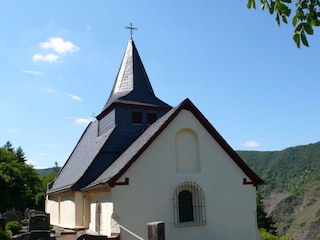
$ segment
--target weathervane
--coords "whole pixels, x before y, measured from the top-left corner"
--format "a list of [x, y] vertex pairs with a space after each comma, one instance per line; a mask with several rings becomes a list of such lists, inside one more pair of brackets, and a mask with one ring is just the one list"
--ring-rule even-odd
[[126, 26], [125, 28], [130, 30], [130, 33], [132, 39], [133, 31], [133, 30], [137, 30], [137, 28], [133, 27], [133, 25], [134, 24], [130, 23], [130, 26]]

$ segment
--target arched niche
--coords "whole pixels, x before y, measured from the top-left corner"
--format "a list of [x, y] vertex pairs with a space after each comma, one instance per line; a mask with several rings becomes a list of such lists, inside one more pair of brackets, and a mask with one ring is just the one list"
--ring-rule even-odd
[[183, 173], [184, 172], [190, 172], [188, 173], [196, 172], [200, 172], [199, 146], [199, 141], [196, 132], [191, 129], [187, 128], [183, 128], [176, 133], [175, 140], [176, 162], [176, 166], [177, 172]]

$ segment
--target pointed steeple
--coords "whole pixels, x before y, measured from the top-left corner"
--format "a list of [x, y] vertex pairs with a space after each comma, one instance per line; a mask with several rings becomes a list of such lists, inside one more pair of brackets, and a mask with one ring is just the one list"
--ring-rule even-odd
[[108, 100], [103, 109], [102, 112], [112, 105], [114, 103], [125, 103], [130, 104], [145, 105], [161, 107], [171, 107], [156, 97], [151, 85], [148, 77], [133, 40], [134, 39], [130, 38], [119, 70], [112, 90]]

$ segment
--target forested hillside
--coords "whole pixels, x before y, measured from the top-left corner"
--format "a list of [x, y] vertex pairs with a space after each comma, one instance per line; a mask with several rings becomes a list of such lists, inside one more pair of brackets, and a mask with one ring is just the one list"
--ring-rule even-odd
[[267, 152], [251, 151], [239, 151], [237, 152], [242, 158], [265, 182], [262, 186], [259, 186], [268, 212], [275, 220], [277, 229], [279, 234], [290, 236], [297, 240], [304, 239], [319, 239], [320, 235], [320, 141], [318, 143], [288, 148], [281, 151], [271, 151]]
[[40, 177], [47, 175], [53, 174], [57, 174], [59, 171], [61, 167], [56, 166], [56, 167], [47, 168], [43, 169], [37, 169], [37, 172]]

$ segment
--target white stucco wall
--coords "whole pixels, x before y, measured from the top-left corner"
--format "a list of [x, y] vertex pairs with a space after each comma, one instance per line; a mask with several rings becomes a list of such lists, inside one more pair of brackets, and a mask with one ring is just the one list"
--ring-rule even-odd
[[58, 193], [48, 196], [46, 202], [46, 212], [50, 214], [50, 220], [51, 224], [67, 228], [82, 228], [85, 226], [84, 223], [85, 218], [84, 217], [84, 202], [83, 193], [79, 192], [64, 192], [62, 193]]
[[[128, 170], [119, 181], [123, 181], [128, 176], [130, 180], [129, 186], [117, 186], [111, 189], [114, 204], [113, 209], [119, 223], [147, 240], [147, 222], [164, 221], [166, 225], [166, 239], [197, 239], [247, 239], [258, 239], [255, 218], [255, 186], [242, 184], [243, 178], [247, 177], [241, 170], [216, 142], [212, 138], [193, 115], [184, 109]], [[175, 228], [173, 224], [173, 194], [177, 185], [187, 181], [195, 182], [204, 190], [206, 214], [206, 226]], [[177, 145], [177, 134], [182, 128], [196, 134], [198, 153], [193, 155], [198, 155], [198, 162], [193, 165], [189, 162], [177, 164], [177, 157], [176, 153]]]
[[[99, 234], [106, 235], [110, 236], [112, 231], [113, 225], [111, 217], [113, 212], [113, 204], [111, 201], [110, 189], [108, 188], [98, 188], [100, 189], [96, 189], [89, 192], [90, 211], [89, 230], [94, 232], [98, 232]], [[97, 212], [98, 203], [100, 205], [99, 207], [99, 211]], [[97, 214], [101, 215], [98, 218]], [[99, 226], [96, 225], [99, 224]]]
[[47, 194], [46, 198], [45, 211], [48, 213], [50, 213], [50, 224], [55, 225], [59, 225], [59, 196], [57, 195], [52, 195], [48, 196]]
[[85, 209], [84, 204], [84, 194], [80, 192], [74, 192], [75, 212], [75, 218], [74, 227], [77, 228], [83, 228], [85, 224], [84, 223], [84, 213]]

